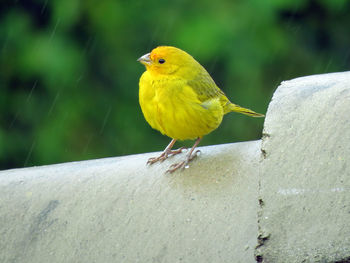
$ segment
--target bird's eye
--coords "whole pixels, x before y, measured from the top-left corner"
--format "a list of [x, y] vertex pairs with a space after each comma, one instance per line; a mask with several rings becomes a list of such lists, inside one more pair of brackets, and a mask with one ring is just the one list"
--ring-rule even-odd
[[165, 60], [164, 59], [160, 59], [157, 61], [161, 64], [165, 63]]

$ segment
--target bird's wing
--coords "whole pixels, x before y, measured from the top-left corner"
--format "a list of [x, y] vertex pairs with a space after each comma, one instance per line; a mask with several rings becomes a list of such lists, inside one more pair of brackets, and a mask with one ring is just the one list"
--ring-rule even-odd
[[191, 87], [195, 92], [197, 95], [199, 100], [202, 102], [215, 98], [221, 98], [222, 96], [226, 97], [224, 93], [218, 88], [213, 80], [207, 72], [202, 72], [198, 74], [197, 73], [196, 77], [192, 79], [187, 81], [187, 85]]

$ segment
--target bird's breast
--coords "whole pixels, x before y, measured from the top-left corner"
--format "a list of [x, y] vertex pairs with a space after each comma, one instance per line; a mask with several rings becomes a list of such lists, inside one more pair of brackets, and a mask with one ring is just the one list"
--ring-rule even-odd
[[146, 75], [146, 77], [141, 77], [139, 96], [141, 108], [145, 118], [151, 127], [172, 138], [181, 140], [198, 138], [207, 134], [218, 127], [221, 122], [223, 114], [223, 109], [218, 99], [213, 99], [203, 102], [199, 101], [198, 96], [190, 86], [186, 85], [186, 82], [180, 79], [167, 79], [155, 80]]

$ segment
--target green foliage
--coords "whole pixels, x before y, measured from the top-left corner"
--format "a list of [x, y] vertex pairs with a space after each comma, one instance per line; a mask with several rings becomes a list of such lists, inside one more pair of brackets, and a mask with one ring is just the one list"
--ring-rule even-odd
[[[162, 150], [170, 140], [150, 128], [143, 118], [138, 102], [138, 80], [145, 68], [135, 60], [158, 45], [174, 45], [190, 53], [210, 72], [217, 83], [234, 102], [262, 113], [266, 112], [272, 94], [280, 81], [310, 74], [347, 70], [350, 63], [349, 2], [344, 0], [296, 1], [286, 0], [212, 1], [141, 1], [103, 0], [99, 1], [59, 0], [25, 0], [0, 2], [0, 169], [55, 163]], [[220, 128], [204, 138], [202, 145], [257, 139], [261, 136], [263, 120], [232, 114], [226, 116]], [[193, 142], [184, 142], [189, 145]]]

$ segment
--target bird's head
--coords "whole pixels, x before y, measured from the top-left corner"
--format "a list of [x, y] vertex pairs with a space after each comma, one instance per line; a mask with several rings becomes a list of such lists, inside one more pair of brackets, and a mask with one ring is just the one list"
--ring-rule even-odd
[[198, 63], [192, 56], [185, 52], [175, 47], [169, 46], [159, 46], [151, 51], [150, 53], [146, 54], [138, 59], [139, 62], [146, 66], [146, 69], [152, 74], [159, 74], [166, 75], [191, 73], [196, 67]]

